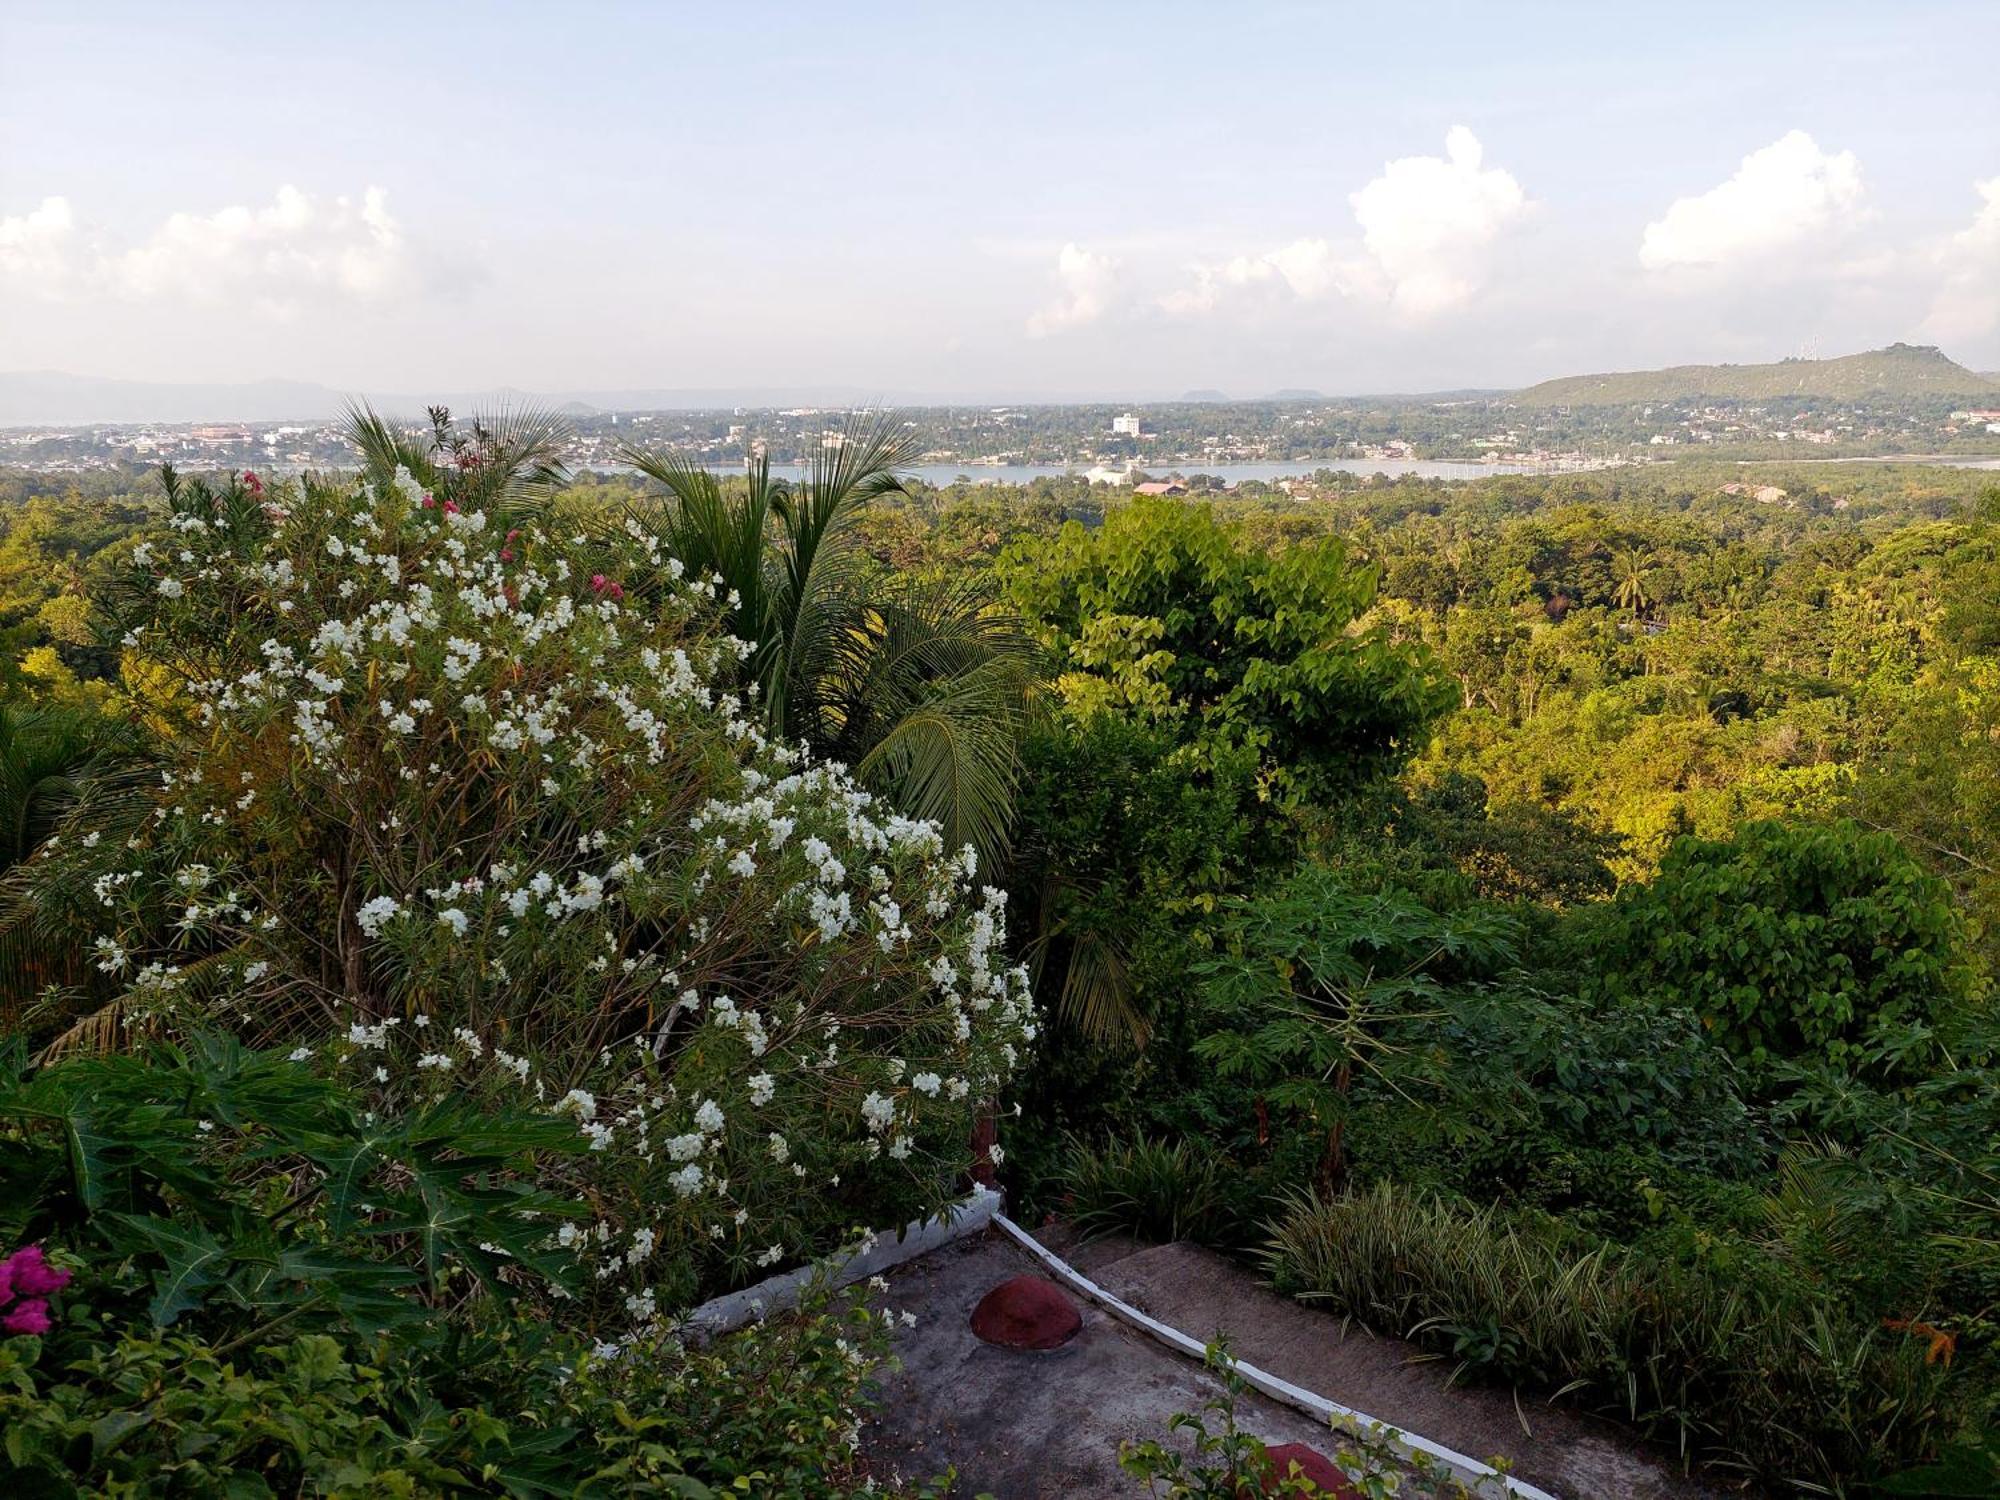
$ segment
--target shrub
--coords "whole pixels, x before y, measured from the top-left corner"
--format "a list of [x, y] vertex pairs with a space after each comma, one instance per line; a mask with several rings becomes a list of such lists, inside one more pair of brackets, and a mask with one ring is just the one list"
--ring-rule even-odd
[[746, 648], [712, 629], [713, 585], [688, 578], [649, 536], [518, 517], [428, 493], [400, 471], [393, 483], [168, 483], [171, 542], [139, 549], [107, 607], [130, 653], [181, 683], [163, 726], [160, 785], [114, 819], [67, 824], [33, 866], [34, 898], [46, 925], [93, 935], [99, 964], [127, 988], [62, 1047], [214, 1024], [319, 1048], [330, 1031], [344, 1065], [362, 1074], [399, 1056], [392, 1089], [428, 1073], [425, 1092], [510, 1054], [531, 1099], [564, 1107], [624, 1168], [628, 1200], [684, 1228], [683, 1244], [716, 1243], [735, 1274], [823, 1247], [856, 1220], [894, 1224], [949, 1197], [969, 1163], [974, 1111], [996, 1096], [1031, 1025], [1025, 972], [1005, 967], [1003, 893], [973, 894], [974, 859], [944, 851], [935, 826], [887, 813], [840, 772], [767, 738], [742, 703], [707, 680]]
[[1632, 888], [1619, 899], [1600, 961], [1611, 989], [1693, 1010], [1737, 1056], [1759, 1066], [1773, 1059], [1818, 1059], [1848, 1065], [1880, 1050], [1919, 1061], [1928, 1048], [1922, 1028], [1966, 991], [1961, 928], [1948, 886], [1927, 872], [1889, 833], [1872, 833], [1849, 821], [1822, 826], [1772, 821], [1748, 824], [1728, 843], [1685, 838], [1674, 844], [1652, 885]]
[[54, 1246], [64, 1269], [22, 1283], [24, 1291], [57, 1285], [42, 1336], [0, 1340], [0, 1474], [10, 1494], [426, 1494], [460, 1492], [696, 1495], [752, 1475], [765, 1493], [820, 1497], [857, 1488], [850, 1447], [865, 1377], [887, 1348], [883, 1321], [852, 1300], [815, 1299], [805, 1313], [700, 1351], [680, 1347], [657, 1316], [660, 1289], [689, 1290], [687, 1242], [704, 1224], [676, 1233], [672, 1208], [650, 1222], [583, 1170], [604, 1164], [572, 1115], [536, 1103], [503, 1060], [512, 1095], [473, 1070], [405, 1069], [390, 1047], [252, 1052], [223, 1037], [126, 1056], [75, 1058], [0, 1083], [0, 1237]]
[[1296, 1198], [1273, 1228], [1264, 1264], [1281, 1291], [1325, 1302], [1383, 1331], [1416, 1340], [1456, 1360], [1458, 1369], [1544, 1389], [1620, 1415], [1721, 1466], [1742, 1469], [1764, 1480], [1842, 1487], [1923, 1455], [1946, 1430], [1948, 1373], [1904, 1340], [1790, 1284], [1785, 1268], [1742, 1261], [1725, 1271], [1678, 1265], [1585, 1239], [1546, 1217], [1470, 1207], [1384, 1185], [1333, 1200]]
[[1142, 1137], [1094, 1149], [1073, 1141], [1064, 1179], [1069, 1217], [1087, 1237], [1120, 1232], [1157, 1243], [1184, 1240], [1213, 1245], [1234, 1243], [1245, 1216], [1234, 1188], [1241, 1180], [1227, 1159], [1198, 1143], [1183, 1140], [1170, 1143]]
[[695, 1500], [744, 1491], [799, 1500], [883, 1494], [858, 1468], [852, 1447], [871, 1375], [886, 1351], [884, 1320], [847, 1297], [751, 1328], [706, 1351], [653, 1343], [627, 1357], [610, 1357], [521, 1313], [457, 1320], [400, 1343], [342, 1332], [285, 1333], [237, 1347], [174, 1331], [84, 1322], [57, 1337], [0, 1339], [0, 1483], [11, 1496], [558, 1494], [603, 1497], [659, 1495]]
[[1079, 718], [1109, 711], [1166, 722], [1185, 740], [1241, 744], [1257, 751], [1271, 791], [1311, 799], [1356, 786], [1403, 761], [1454, 697], [1449, 682], [1424, 650], [1395, 642], [1385, 628], [1362, 623], [1376, 596], [1376, 571], [1353, 560], [1342, 542], [1325, 536], [1266, 554], [1206, 506], [1139, 498], [1109, 514], [1095, 531], [1070, 521], [1054, 539], [1017, 542], [996, 565], [1024, 616], [1057, 655], [1057, 692]]

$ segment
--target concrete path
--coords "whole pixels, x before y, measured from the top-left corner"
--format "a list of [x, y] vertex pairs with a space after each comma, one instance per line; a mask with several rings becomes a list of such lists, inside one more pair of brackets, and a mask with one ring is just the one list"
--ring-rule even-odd
[[1093, 1260], [1090, 1278], [1122, 1300], [1200, 1340], [1226, 1332], [1235, 1356], [1330, 1399], [1479, 1459], [1507, 1456], [1516, 1475], [1567, 1500], [1706, 1500], [1716, 1493], [1692, 1481], [1609, 1423], [1489, 1387], [1447, 1385], [1450, 1365], [1424, 1359], [1415, 1346], [1348, 1328], [1334, 1315], [1278, 1295], [1239, 1265], [1213, 1252], [1184, 1243], [1136, 1249], [1131, 1245], [1064, 1247], [1042, 1235], [1064, 1258]]
[[[903, 1369], [884, 1377], [880, 1412], [863, 1433], [863, 1452], [877, 1472], [924, 1478], [957, 1464], [960, 1496], [988, 1494], [1007, 1500], [1138, 1500], [1146, 1487], [1117, 1469], [1117, 1450], [1121, 1439], [1170, 1438], [1166, 1423], [1175, 1412], [1196, 1410], [1221, 1387], [1201, 1366], [1082, 1302], [1082, 1329], [1066, 1346], [1046, 1352], [1015, 1352], [981, 1343], [967, 1326], [974, 1306], [989, 1289], [1012, 1276], [1041, 1269], [1024, 1250], [991, 1231], [917, 1258], [888, 1274], [890, 1289], [874, 1298], [878, 1307], [915, 1313], [918, 1323], [897, 1333], [896, 1350]], [[1301, 1414], [1250, 1392], [1238, 1406], [1238, 1425], [1271, 1443], [1302, 1442], [1330, 1455], [1336, 1447], [1333, 1433]]]

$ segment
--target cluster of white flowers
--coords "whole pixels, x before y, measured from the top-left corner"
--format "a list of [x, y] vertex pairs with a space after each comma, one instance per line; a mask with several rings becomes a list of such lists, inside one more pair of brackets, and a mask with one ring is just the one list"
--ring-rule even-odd
[[[873, 1173], [911, 1174], [947, 1193], [976, 1107], [996, 1099], [1033, 1024], [1025, 971], [1005, 965], [1004, 894], [978, 885], [972, 851], [947, 852], [936, 825], [895, 815], [847, 774], [767, 735], [754, 699], [727, 689], [750, 646], [709, 629], [718, 585], [689, 576], [642, 526], [573, 541], [438, 504], [406, 473], [387, 485], [321, 489], [267, 508], [260, 532], [184, 505], [172, 520], [176, 546], [132, 553], [153, 613], [126, 642], [188, 679], [199, 730], [173, 745], [153, 824], [126, 849], [65, 847], [111, 924], [94, 956], [164, 1005], [180, 983], [178, 950], [237, 951], [246, 988], [327, 986], [331, 1004], [362, 983], [373, 1008], [344, 1034], [371, 1087], [440, 1091], [488, 1078], [571, 1120], [591, 1146], [584, 1163], [630, 1184], [629, 1229], [574, 1236], [600, 1262], [618, 1242], [623, 1285], [670, 1247], [764, 1263], [814, 1249], [803, 1196]], [[411, 1014], [401, 1068], [381, 996], [424, 995], [444, 1025]], [[179, 922], [174, 952], [143, 925], [162, 884]], [[323, 850], [354, 851], [330, 892]]]

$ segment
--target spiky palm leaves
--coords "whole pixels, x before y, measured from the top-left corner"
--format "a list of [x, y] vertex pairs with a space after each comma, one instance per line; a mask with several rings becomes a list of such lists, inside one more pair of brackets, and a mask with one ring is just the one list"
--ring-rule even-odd
[[350, 404], [344, 425], [346, 437], [361, 453], [365, 475], [376, 485], [390, 483], [399, 466], [441, 502], [449, 499], [464, 509], [481, 509], [503, 520], [546, 506], [569, 481], [558, 454], [571, 428], [558, 414], [531, 406], [474, 418], [468, 429], [459, 427], [445, 407], [428, 408], [429, 432], [394, 427], [365, 403]]
[[635, 512], [694, 577], [719, 576], [729, 594], [729, 628], [754, 646], [744, 666], [774, 730], [844, 762], [903, 812], [939, 821], [950, 847], [971, 843], [989, 865], [1004, 849], [1017, 774], [1019, 736], [1035, 677], [1033, 647], [1016, 621], [975, 584], [871, 577], [853, 523], [870, 501], [902, 490], [900, 472], [916, 457], [910, 432], [885, 418], [857, 420], [821, 450], [800, 484], [774, 479], [767, 459], [753, 460], [744, 486], [729, 484], [677, 454], [628, 449], [624, 458], [666, 490], [661, 503]]

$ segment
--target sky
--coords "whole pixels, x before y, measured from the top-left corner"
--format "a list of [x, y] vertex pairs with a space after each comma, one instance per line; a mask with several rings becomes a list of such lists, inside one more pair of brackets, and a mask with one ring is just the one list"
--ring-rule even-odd
[[372, 391], [854, 388], [901, 400], [1148, 399], [1190, 391], [1371, 393], [1509, 386], [1581, 371], [1848, 353], [1897, 340], [1932, 344], [1978, 370], [2000, 367], [2000, 3], [1230, 4], [645, 4], [637, 3], [45, 4], [0, 0], [0, 368], [158, 381], [302, 380]]

